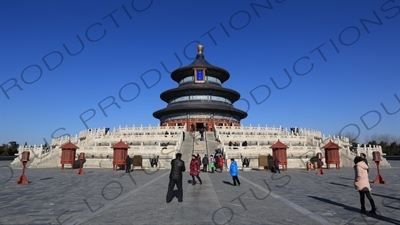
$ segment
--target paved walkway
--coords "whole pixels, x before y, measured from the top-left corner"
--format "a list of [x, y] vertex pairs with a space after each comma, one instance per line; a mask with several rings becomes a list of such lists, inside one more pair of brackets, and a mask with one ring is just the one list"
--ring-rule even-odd
[[[203, 185], [190, 185], [188, 171], [184, 175], [184, 192], [183, 203], [178, 203], [176, 196], [170, 204], [164, 203], [168, 181], [168, 171], [162, 170], [154, 172], [148, 171], [135, 171], [129, 174], [111, 169], [84, 169], [85, 175], [76, 175], [77, 170], [43, 169], [27, 169], [26, 176], [31, 183], [24, 185], [16, 185], [15, 182], [21, 174], [20, 168], [12, 170], [7, 166], [9, 162], [0, 162], [0, 224], [182, 224], [186, 225], [217, 224], [338, 224], [400, 224], [400, 161], [391, 161], [392, 168], [381, 168], [381, 174], [389, 183], [385, 185], [381, 184], [371, 184], [373, 196], [379, 211], [379, 215], [359, 214], [359, 199], [357, 191], [353, 187], [353, 171], [350, 167], [339, 170], [325, 170], [325, 175], [318, 175], [313, 171], [291, 169], [278, 174], [262, 171], [239, 172], [241, 187], [234, 187], [228, 172], [216, 173], [201, 173]], [[376, 177], [376, 169], [370, 170], [370, 181]], [[367, 208], [370, 208], [367, 200]]]

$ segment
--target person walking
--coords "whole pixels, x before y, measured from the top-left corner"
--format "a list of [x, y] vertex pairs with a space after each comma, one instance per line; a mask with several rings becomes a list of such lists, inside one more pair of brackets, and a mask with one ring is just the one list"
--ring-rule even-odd
[[214, 156], [215, 164], [215, 170], [216, 172], [219, 167], [219, 157], [216, 153]]
[[210, 160], [210, 165], [211, 173], [214, 173], [215, 165], [215, 159], [212, 154], [211, 156], [210, 154], [210, 158], [209, 162]]
[[203, 168], [203, 172], [207, 172], [208, 168], [209, 161], [207, 155], [205, 155], [202, 160]]
[[152, 169], [155, 165], [156, 169], [158, 166], [158, 156], [156, 157], [155, 155], [151, 160], [150, 158], [150, 162]]
[[230, 170], [230, 174], [232, 177], [233, 181], [233, 185], [235, 186], [237, 186], [235, 185], [240, 186], [240, 182], [238, 178], [238, 167], [236, 161], [235, 162], [234, 158], [231, 158]]
[[201, 128], [199, 132], [201, 136], [200, 140], [203, 141], [204, 139], [203, 140], [204, 136], [204, 130], [202, 127], [202, 130]]
[[360, 198], [361, 208], [361, 213], [365, 213], [366, 212], [365, 203], [365, 197], [366, 195], [370, 203], [372, 209], [369, 212], [373, 214], [376, 214], [376, 207], [373, 199], [371, 195], [371, 189], [368, 176], [368, 172], [367, 171], [368, 167], [361, 157], [357, 156], [356, 156], [354, 160], [355, 165], [354, 166], [355, 175], [354, 184], [355, 189], [358, 190]]
[[196, 176], [197, 178], [200, 183], [201, 186], [202, 182], [202, 181], [199, 175], [200, 171], [200, 166], [199, 159], [194, 155], [192, 155], [192, 159], [190, 163], [190, 174], [192, 177], [192, 185], [194, 185], [196, 184], [195, 179]]
[[218, 165], [220, 169], [220, 172], [224, 171], [223, 170], [225, 160], [224, 159], [222, 155], [218, 158]]
[[127, 155], [125, 163], [125, 167], [126, 173], [130, 173], [131, 167], [132, 162], [130, 157], [128, 156], [130, 155]]
[[280, 173], [279, 163], [279, 159], [277, 158], [275, 158], [274, 161], [274, 170], [275, 168], [274, 173], [278, 173], [276, 172]]
[[185, 172], [185, 165], [184, 161], [181, 160], [182, 154], [177, 152], [176, 157], [176, 158], [171, 161], [171, 172], [170, 170], [168, 189], [166, 197], [166, 202], [169, 203], [172, 201], [173, 195], [173, 191], [175, 184], [177, 187], [179, 192], [178, 197], [178, 202], [182, 202], [183, 200], [182, 176], [182, 172]]

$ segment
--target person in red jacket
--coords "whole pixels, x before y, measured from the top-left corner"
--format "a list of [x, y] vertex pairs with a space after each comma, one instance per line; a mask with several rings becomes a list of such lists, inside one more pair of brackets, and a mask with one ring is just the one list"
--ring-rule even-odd
[[223, 170], [224, 163], [225, 161], [222, 155], [218, 158], [218, 163], [220, 170], [221, 173]]
[[199, 175], [200, 171], [200, 163], [198, 158], [194, 155], [192, 155], [192, 158], [190, 164], [190, 174], [192, 177], [192, 185], [194, 185], [196, 184], [195, 179], [196, 176], [201, 186], [202, 182], [202, 181]]

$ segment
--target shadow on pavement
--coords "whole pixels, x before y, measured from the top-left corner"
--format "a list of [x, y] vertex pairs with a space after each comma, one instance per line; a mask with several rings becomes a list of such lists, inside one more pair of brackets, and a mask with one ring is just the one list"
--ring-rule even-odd
[[328, 182], [326, 183], [331, 184], [345, 187], [349, 187], [354, 188], [354, 186], [347, 185], [339, 183], [332, 182]]
[[[338, 206], [342, 207], [346, 210], [358, 213], [359, 214], [373, 218], [374, 218], [380, 221], [383, 221], [394, 224], [400, 224], [400, 221], [398, 220], [387, 217], [377, 214], [373, 214], [369, 213], [363, 214], [360, 213], [360, 209], [358, 208], [353, 207], [349, 206], [327, 199], [315, 196], [307, 196], [309, 197], [323, 202]], [[378, 212], [379, 214], [379, 211]]]
[[228, 181], [222, 181], [223, 183], [229, 185], [234, 186], [233, 183], [232, 183]]
[[338, 177], [339, 179], [343, 179], [350, 180], [354, 181], [354, 178], [350, 178], [342, 177]]

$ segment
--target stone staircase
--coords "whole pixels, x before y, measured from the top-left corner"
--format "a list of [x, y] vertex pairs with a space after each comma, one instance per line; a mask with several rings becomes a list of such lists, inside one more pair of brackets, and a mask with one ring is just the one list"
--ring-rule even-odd
[[182, 146], [180, 152], [182, 155], [182, 159], [185, 163], [186, 169], [188, 169], [190, 164], [191, 159], [191, 155], [193, 154], [194, 145], [195, 141], [195, 133], [187, 132], [186, 133], [186, 137], [184, 142], [183, 140]]
[[206, 133], [203, 140], [200, 139], [200, 135], [198, 132], [190, 133], [188, 132], [186, 136], [187, 136], [186, 140], [183, 142], [181, 150], [182, 156], [183, 154], [182, 159], [184, 161], [187, 168], [188, 170], [190, 163], [191, 159], [191, 155], [193, 154], [197, 155], [198, 153], [202, 159], [203, 158], [205, 154], [206, 155], [214, 154], [216, 149], [218, 148], [218, 144], [215, 140], [214, 134], [211, 132], [206, 132]]
[[206, 135], [207, 147], [208, 151], [208, 155], [212, 154], [213, 155], [215, 154], [215, 150], [218, 149], [218, 142], [214, 139], [216, 139], [214, 135], [215, 134], [211, 132], [207, 132]]
[[[344, 167], [353, 167], [354, 165], [354, 159], [356, 155], [355, 153], [351, 152], [349, 153], [345, 152], [341, 152], [341, 166]], [[383, 157], [382, 156], [382, 161], [380, 161], [379, 166], [382, 167], [391, 167], [388, 161]], [[372, 158], [367, 158], [369, 168], [375, 168], [377, 167], [375, 162], [374, 162]]]
[[[36, 150], [36, 152], [32, 149], [29, 150], [30, 154], [30, 161], [26, 164], [26, 168], [60, 168], [61, 166], [60, 162], [61, 156], [61, 149], [52, 149], [48, 152], [43, 154], [39, 154]], [[10, 166], [14, 168], [22, 168], [22, 163], [20, 160], [20, 156], [14, 159]]]
[[201, 140], [200, 138], [200, 134], [199, 133], [195, 133], [195, 138], [194, 143], [193, 154], [197, 155], [198, 153], [202, 158], [206, 153], [207, 155], [207, 140], [208, 142], [206, 135], [204, 139], [205, 140]]

